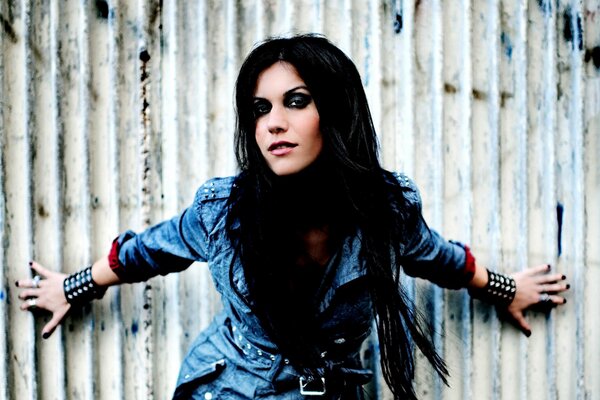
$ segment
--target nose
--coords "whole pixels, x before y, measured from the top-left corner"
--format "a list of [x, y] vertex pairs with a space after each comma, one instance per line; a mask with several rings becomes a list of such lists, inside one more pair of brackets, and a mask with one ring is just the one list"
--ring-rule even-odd
[[287, 119], [285, 110], [281, 107], [273, 107], [268, 115], [267, 127], [270, 133], [274, 134], [281, 133], [287, 131], [289, 125]]

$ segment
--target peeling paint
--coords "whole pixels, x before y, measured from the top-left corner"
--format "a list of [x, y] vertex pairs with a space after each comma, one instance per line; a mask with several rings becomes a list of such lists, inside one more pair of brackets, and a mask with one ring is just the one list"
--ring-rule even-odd
[[512, 43], [508, 34], [504, 32], [502, 32], [500, 37], [501, 41], [501, 43], [504, 49], [504, 53], [509, 59], [509, 61], [512, 57], [513, 47]]
[[547, 15], [551, 13], [552, 9], [552, 2], [549, 0], [538, 0], [537, 3], [541, 10]]
[[580, 13], [574, 13], [571, 7], [566, 7], [566, 8], [563, 14], [563, 37], [567, 42], [571, 43], [571, 47], [574, 51], [576, 49], [583, 50], [583, 42], [582, 19]]
[[488, 96], [486, 92], [474, 88], [473, 90], [472, 88], [472, 95], [474, 99], [483, 101], [487, 100]]
[[562, 236], [563, 220], [564, 208], [562, 203], [558, 202], [556, 207], [557, 227], [557, 256], [560, 257], [562, 253]]
[[445, 83], [444, 86], [444, 91], [449, 94], [454, 94], [458, 91], [457, 87], [449, 83]]
[[19, 38], [16, 32], [9, 21], [0, 13], [0, 23], [2, 26], [2, 28], [9, 39], [12, 43], [17, 43], [19, 39]]
[[[394, 33], [399, 34], [402, 32], [404, 26], [403, 15], [404, 14], [403, 9], [403, 3], [404, 2], [400, 1], [399, 2], [395, 2], [393, 9], [393, 27]], [[400, 3], [398, 4], [395, 3]]]

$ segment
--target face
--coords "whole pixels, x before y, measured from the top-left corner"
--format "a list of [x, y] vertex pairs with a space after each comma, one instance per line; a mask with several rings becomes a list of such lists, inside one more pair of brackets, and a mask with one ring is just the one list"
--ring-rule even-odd
[[313, 99], [304, 82], [298, 74], [294, 66], [285, 62], [277, 62], [259, 74], [254, 95], [254, 112], [256, 120], [255, 131], [255, 138], [262, 154], [271, 170], [277, 175], [282, 176], [293, 174], [301, 171], [314, 162], [321, 152], [323, 145], [322, 137], [319, 127], [319, 115]]

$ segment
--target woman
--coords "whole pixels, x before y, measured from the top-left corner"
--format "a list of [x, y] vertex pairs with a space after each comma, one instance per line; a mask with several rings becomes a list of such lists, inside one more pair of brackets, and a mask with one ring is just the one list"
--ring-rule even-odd
[[350, 58], [324, 38], [312, 34], [292, 37], [267, 40], [252, 51], [242, 65], [236, 85], [236, 153], [240, 171], [236, 177], [215, 178], [201, 186], [192, 205], [180, 215], [138, 234], [128, 231], [115, 238], [110, 254], [82, 272], [67, 277], [32, 262], [37, 278], [18, 281], [25, 310], [36, 307], [53, 312], [53, 317], [41, 332], [46, 339], [72, 307], [102, 296], [109, 285], [147, 280], [153, 276], [183, 270], [195, 261], [206, 261], [225, 306], [206, 331], [196, 339], [182, 365], [174, 398], [295, 399], [307, 396], [349, 399], [362, 399], [361, 386], [371, 378], [360, 363], [359, 350], [375, 319], [381, 348], [383, 376], [397, 398], [414, 398], [412, 342], [416, 344], [444, 380], [448, 371], [435, 351], [420, 315], [403, 293], [401, 271], [451, 289], [467, 287], [472, 295], [499, 306], [529, 336], [530, 328], [522, 312], [533, 305], [553, 306], [566, 303], [559, 293], [568, 289], [564, 275], [548, 274], [549, 266], [536, 267], [510, 277], [489, 271], [477, 263], [466, 245], [446, 240], [428, 227], [422, 217], [419, 191], [408, 177], [382, 169], [378, 157], [377, 139], [360, 76]]

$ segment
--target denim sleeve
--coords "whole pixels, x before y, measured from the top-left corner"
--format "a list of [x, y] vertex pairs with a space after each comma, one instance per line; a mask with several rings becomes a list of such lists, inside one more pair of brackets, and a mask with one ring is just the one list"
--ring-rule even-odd
[[467, 246], [455, 241], [447, 240], [434, 230], [429, 228], [422, 215], [422, 204], [419, 191], [413, 181], [401, 174], [398, 178], [400, 183], [405, 189], [404, 193], [411, 207], [418, 215], [414, 218], [415, 224], [410, 230], [405, 246], [403, 257], [403, 269], [410, 276], [426, 279], [442, 287], [454, 289], [463, 288], [472, 279], [474, 271], [474, 260], [470, 254]]
[[123, 282], [135, 282], [144, 281], [159, 274], [163, 275], [184, 270], [195, 261], [206, 262], [207, 254], [208, 232], [201, 216], [201, 204], [198, 200], [200, 191], [199, 189], [193, 205], [186, 209], [179, 215], [155, 225], [140, 233], [136, 233], [130, 230], [123, 233], [117, 238], [119, 268], [114, 270]]

